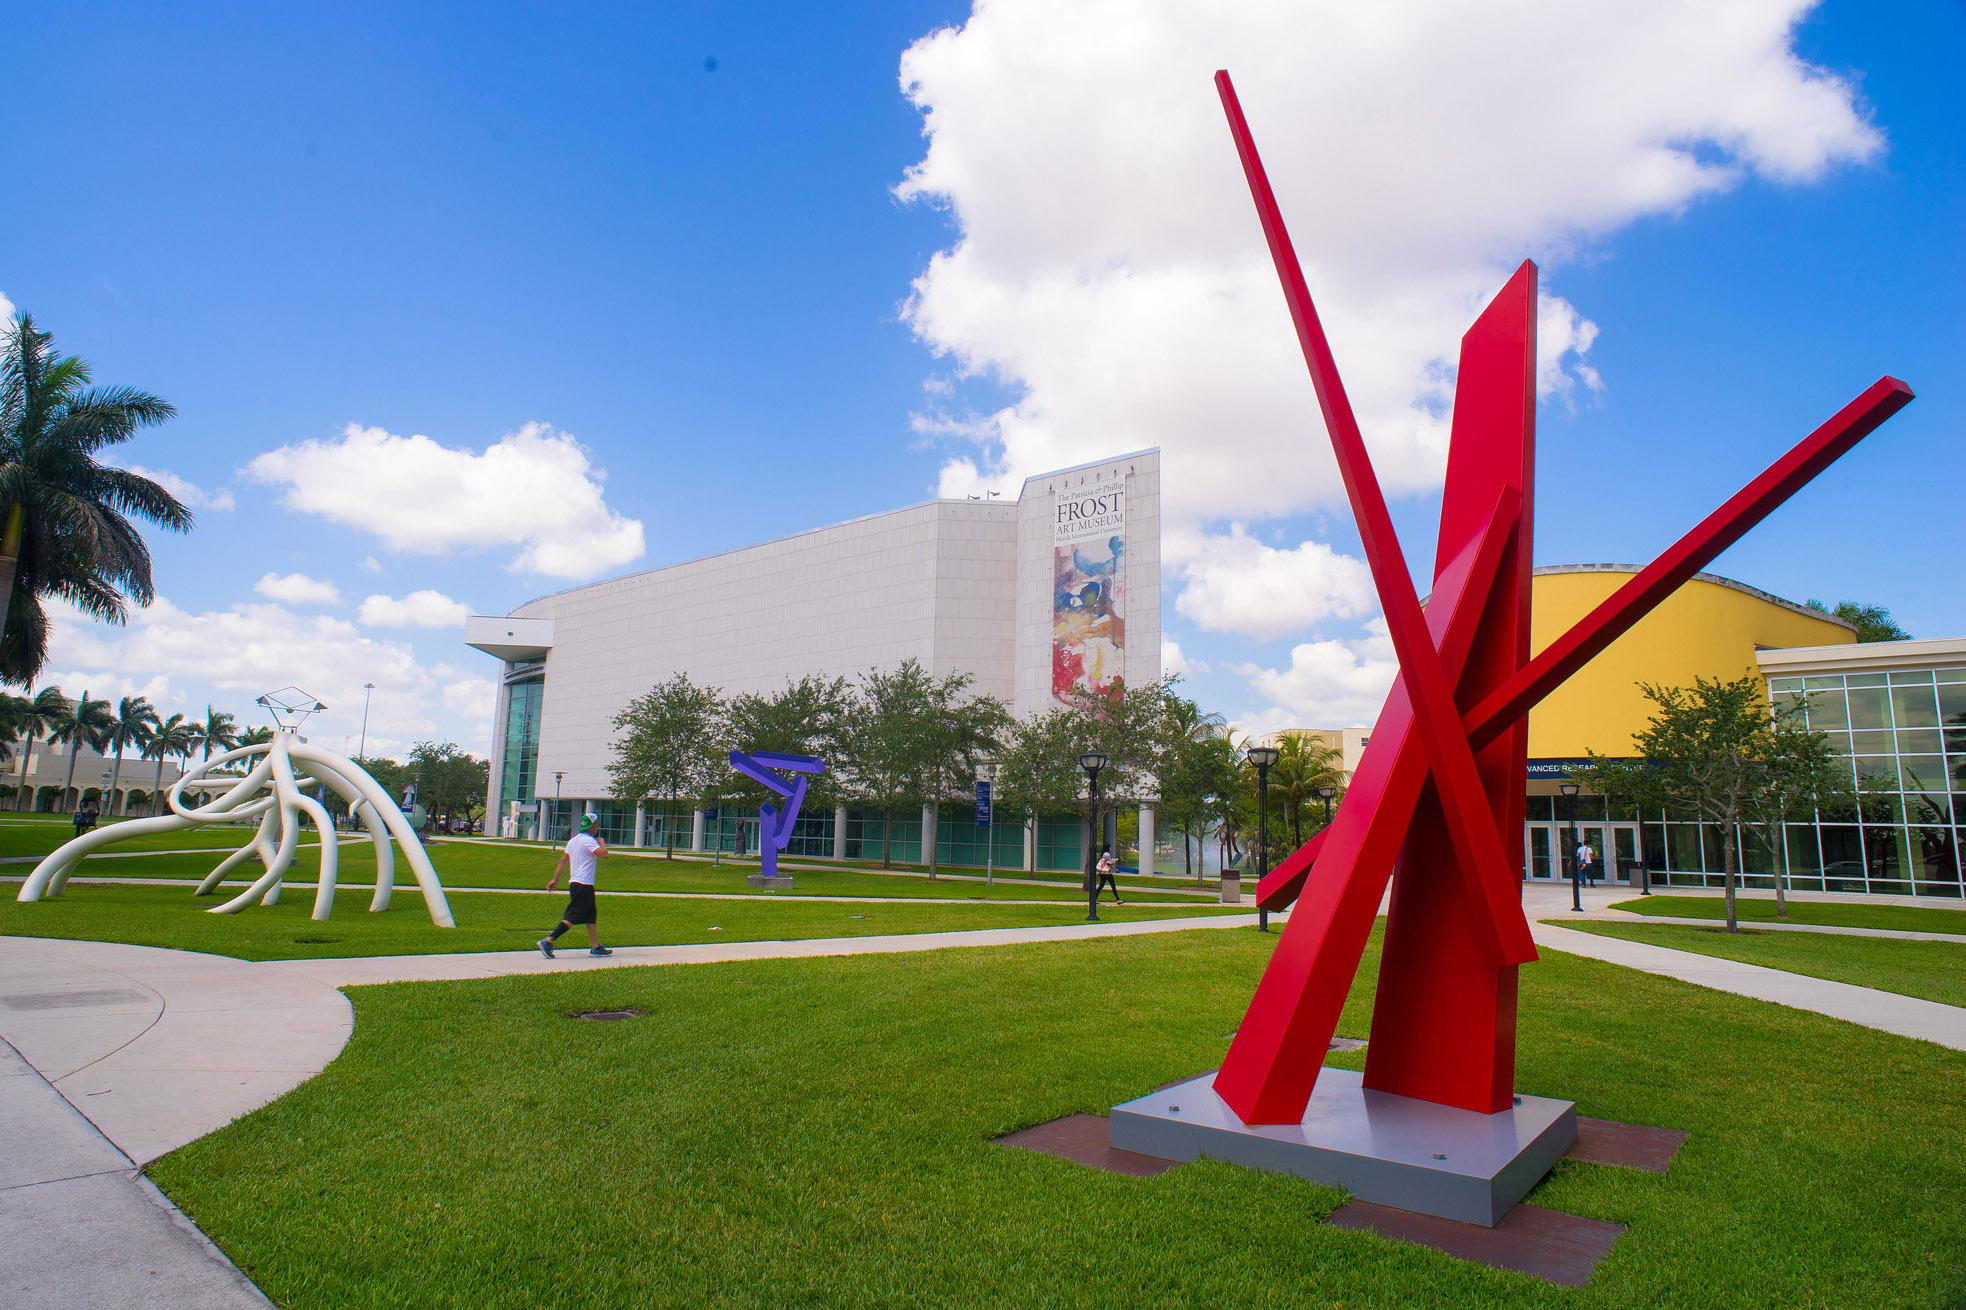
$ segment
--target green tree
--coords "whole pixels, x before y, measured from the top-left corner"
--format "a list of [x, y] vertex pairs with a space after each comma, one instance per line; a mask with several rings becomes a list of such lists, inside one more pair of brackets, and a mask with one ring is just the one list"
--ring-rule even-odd
[[[956, 769], [973, 766], [991, 748], [992, 726], [1004, 719], [1002, 704], [989, 697], [967, 698], [971, 675], [955, 672], [937, 680], [912, 656], [894, 671], [874, 669], [862, 674], [839, 740], [848, 786], [861, 801], [881, 811], [883, 818], [883, 867], [892, 867], [892, 836], [895, 810], [942, 800]], [[934, 866], [933, 833], [923, 832], [924, 856]], [[969, 700], [989, 703], [974, 709], [964, 708]]]
[[614, 726], [622, 732], [615, 742], [609, 770], [613, 795], [625, 801], [639, 802], [646, 797], [664, 798], [670, 818], [664, 825], [666, 858], [674, 859], [674, 814], [682, 798], [699, 799], [717, 780], [720, 769], [727, 769], [727, 704], [718, 689], [696, 685], [684, 671], [635, 699], [614, 718]]
[[1908, 640], [1912, 636], [1893, 620], [1887, 608], [1875, 605], [1865, 605], [1849, 600], [1838, 602], [1833, 609], [1816, 599], [1806, 601], [1807, 607], [1833, 616], [1855, 627], [1859, 643]]
[[187, 762], [200, 740], [197, 726], [180, 713], [175, 713], [154, 729], [141, 748], [142, 756], [156, 760], [151, 802], [151, 814], [156, 814], [162, 807], [162, 771], [166, 758], [177, 758]]
[[21, 773], [21, 784], [16, 799], [15, 809], [32, 808], [34, 788], [31, 779], [31, 759], [35, 740], [38, 735], [51, 732], [67, 711], [68, 701], [58, 687], [45, 687], [30, 698], [23, 698], [17, 732], [24, 746]]
[[234, 715], [228, 712], [219, 711], [209, 705], [203, 724], [198, 727], [198, 745], [204, 761], [209, 762], [215, 750], [220, 753], [234, 748], [239, 743], [239, 734]]
[[449, 820], [470, 823], [488, 793], [489, 762], [474, 756], [452, 741], [426, 741], [414, 744], [406, 768], [415, 779], [419, 801], [432, 816], [442, 815]]
[[1184, 873], [1195, 873], [1199, 886], [1200, 876], [1194, 866], [1193, 853], [1204, 838], [1209, 819], [1206, 800], [1220, 785], [1215, 773], [1220, 754], [1209, 745], [1229, 734], [1227, 720], [1218, 713], [1204, 713], [1195, 702], [1170, 691], [1167, 702], [1166, 732], [1160, 788], [1160, 811], [1170, 832], [1179, 831], [1183, 834]]
[[1639, 686], [1656, 708], [1646, 727], [1633, 736], [1639, 758], [1619, 761], [1591, 754], [1589, 766], [1572, 771], [1572, 779], [1620, 805], [1635, 804], [1692, 816], [1717, 827], [1721, 840], [1727, 932], [1737, 932], [1736, 901], [1739, 835], [1743, 827], [1778, 825], [1810, 795], [1832, 804], [1841, 792], [1826, 738], [1802, 728], [1791, 716], [1774, 712], [1761, 677], [1751, 673], [1731, 682], [1697, 677], [1692, 687]]
[[133, 746], [141, 750], [159, 723], [157, 711], [145, 697], [122, 697], [105, 735], [105, 744], [115, 749], [115, 760], [110, 789], [109, 806], [113, 813], [114, 800], [120, 781], [120, 770], [126, 748]]
[[1303, 820], [1307, 808], [1315, 807], [1318, 820], [1322, 818], [1322, 805], [1317, 796], [1317, 789], [1322, 786], [1342, 787], [1345, 782], [1342, 751], [1319, 738], [1289, 733], [1279, 742], [1277, 763], [1270, 769], [1269, 788], [1272, 797], [1289, 824], [1293, 849], [1304, 845]]
[[[731, 700], [727, 713], [729, 749], [752, 753], [762, 751], [819, 757], [828, 763], [828, 772], [810, 776], [806, 804], [815, 808], [831, 806], [842, 793], [838, 755], [840, 735], [854, 697], [845, 678], [826, 679], [810, 675], [792, 681], [773, 694], [746, 693]], [[768, 793], [762, 786], [726, 767], [719, 776], [718, 796], [755, 807], [762, 802], [780, 803], [776, 793]]]
[[122, 623], [127, 599], [147, 606], [154, 597], [150, 553], [130, 517], [143, 518], [175, 532], [191, 528], [193, 514], [159, 484], [125, 469], [96, 462], [96, 454], [172, 417], [176, 410], [157, 397], [127, 388], [90, 389], [90, 367], [77, 357], [57, 357], [50, 337], [22, 312], [0, 342], [0, 530], [0, 680], [25, 686], [46, 662], [47, 626], [42, 597], [61, 597], [100, 621]]
[[[953, 673], [933, 683], [930, 717], [923, 727], [925, 737], [920, 790], [939, 816], [942, 804], [973, 796], [973, 787], [980, 765], [999, 751], [1012, 719], [1005, 704], [995, 696], [970, 694], [973, 677], [966, 673]], [[929, 879], [938, 877], [939, 832], [924, 833]]]
[[50, 740], [66, 744], [69, 748], [69, 766], [61, 803], [67, 805], [67, 792], [73, 789], [73, 781], [79, 754], [85, 748], [101, 751], [112, 721], [107, 699], [91, 699], [86, 690], [81, 698], [68, 704], [66, 711], [54, 725]]
[[400, 802], [414, 779], [413, 773], [410, 767], [391, 758], [381, 757], [357, 757], [354, 761], [394, 800]]

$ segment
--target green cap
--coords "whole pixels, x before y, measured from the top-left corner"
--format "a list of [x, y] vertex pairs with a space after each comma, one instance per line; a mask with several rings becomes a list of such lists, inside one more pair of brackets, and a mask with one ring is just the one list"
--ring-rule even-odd
[[578, 824], [579, 830], [585, 831], [593, 827], [596, 821], [595, 815], [590, 814], [582, 814], [579, 819]]

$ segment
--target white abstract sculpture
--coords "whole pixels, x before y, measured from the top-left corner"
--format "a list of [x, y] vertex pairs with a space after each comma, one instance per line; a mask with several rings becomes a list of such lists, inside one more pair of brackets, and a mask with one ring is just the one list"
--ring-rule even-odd
[[[395, 868], [391, 837], [400, 844], [415, 874], [434, 924], [455, 927], [443, 888], [419, 839], [384, 789], [354, 761], [304, 741], [293, 725], [321, 706], [309, 696], [304, 707], [282, 703], [276, 693], [258, 699], [274, 711], [278, 727], [270, 741], [227, 751], [200, 763], [173, 783], [166, 800], [172, 813], [96, 828], [68, 842], [39, 862], [16, 898], [23, 903], [61, 894], [73, 869], [85, 855], [124, 838], [181, 830], [208, 823], [263, 816], [251, 840], [220, 863], [197, 888], [196, 895], [211, 895], [226, 873], [257, 852], [267, 871], [246, 891], [209, 912], [236, 913], [255, 901], [267, 906], [277, 903], [283, 876], [298, 849], [304, 812], [321, 834], [321, 865], [312, 919], [329, 919], [336, 889], [338, 839], [326, 808], [301, 789], [323, 783], [349, 802], [351, 819], [359, 814], [375, 845], [377, 872], [371, 912], [387, 910], [393, 893]], [[244, 776], [212, 774], [214, 769], [237, 762], [247, 767]], [[187, 789], [205, 794], [204, 803], [191, 806], [183, 798]]]

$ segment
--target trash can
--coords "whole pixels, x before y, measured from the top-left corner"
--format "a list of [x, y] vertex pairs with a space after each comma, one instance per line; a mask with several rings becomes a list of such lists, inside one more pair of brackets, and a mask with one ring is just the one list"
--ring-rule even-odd
[[1641, 894], [1650, 894], [1649, 881], [1649, 870], [1644, 861], [1637, 859], [1623, 859], [1618, 862], [1624, 879], [1628, 884], [1640, 890]]

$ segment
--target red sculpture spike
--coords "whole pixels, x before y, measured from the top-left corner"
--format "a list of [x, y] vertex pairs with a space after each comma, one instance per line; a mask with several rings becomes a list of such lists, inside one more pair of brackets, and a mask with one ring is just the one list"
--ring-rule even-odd
[[1298, 900], [1213, 1087], [1246, 1123], [1286, 1123], [1302, 1118], [1394, 864], [1399, 859], [1365, 1081], [1373, 1089], [1490, 1113], [1508, 1107], [1512, 1092], [1516, 964], [1535, 957], [1518, 901], [1519, 843], [1501, 841], [1522, 831], [1527, 711], [1736, 539], [1913, 398], [1904, 383], [1884, 377], [1715, 512], [1539, 656], [1529, 658], [1536, 289], [1534, 265], [1525, 263], [1464, 337], [1432, 600], [1422, 611], [1321, 325], [1228, 75], [1215, 78], [1347, 487], [1402, 668], [1333, 822], [1262, 881], [1258, 903], [1273, 910]]

